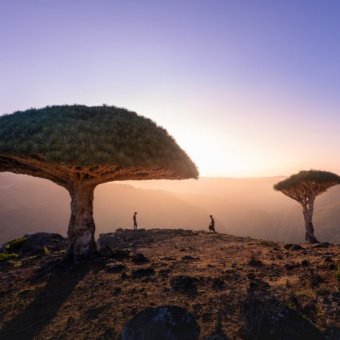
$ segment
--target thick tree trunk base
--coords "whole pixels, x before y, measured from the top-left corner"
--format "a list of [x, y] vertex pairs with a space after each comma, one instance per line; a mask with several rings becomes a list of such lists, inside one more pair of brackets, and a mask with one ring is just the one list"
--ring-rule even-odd
[[95, 225], [93, 217], [93, 205], [94, 187], [90, 187], [86, 186], [81, 183], [74, 183], [69, 190], [71, 198], [71, 216], [68, 229], [68, 244], [65, 259], [67, 261], [76, 262], [81, 259], [89, 257], [97, 253], [96, 243], [94, 238], [95, 230]]
[[303, 207], [303, 213], [304, 217], [306, 234], [305, 233], [305, 238], [307, 242], [312, 244], [315, 243], [320, 243], [317, 239], [314, 234], [314, 228], [312, 220], [313, 216], [314, 204], [315, 197], [313, 197], [308, 200], [308, 203], [304, 204]]
[[305, 224], [306, 230], [305, 238], [307, 242], [312, 244], [316, 243], [320, 243], [319, 242], [314, 234], [314, 227], [312, 222], [307, 220]]
[[94, 238], [94, 233], [88, 230], [79, 230], [79, 227], [76, 232], [68, 239], [68, 244], [65, 259], [66, 262], [76, 262], [82, 259], [90, 257], [97, 253], [97, 249], [96, 244]]
[[305, 238], [307, 242], [312, 244], [319, 243], [318, 239], [317, 239], [313, 233], [310, 233], [306, 232]]

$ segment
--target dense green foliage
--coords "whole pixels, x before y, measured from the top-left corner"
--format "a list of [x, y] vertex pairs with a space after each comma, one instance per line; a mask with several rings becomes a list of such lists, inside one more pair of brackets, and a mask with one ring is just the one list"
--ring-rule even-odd
[[299, 186], [303, 183], [308, 183], [312, 182], [320, 184], [336, 183], [340, 183], [340, 177], [333, 173], [325, 171], [313, 170], [307, 171], [300, 171], [299, 173], [292, 175], [288, 178], [282, 181], [281, 181], [274, 185], [274, 189], [279, 191], [284, 190], [288, 190], [293, 189]]
[[138, 115], [125, 109], [110, 106], [90, 107], [79, 105], [66, 106], [53, 106], [40, 109], [31, 109], [7, 115], [0, 116], [0, 154], [24, 156], [30, 157], [35, 155], [41, 157], [47, 162], [81, 166], [108, 165], [116, 164], [122, 167], [140, 166], [145, 167], [169, 167], [197, 177], [197, 170], [194, 164], [168, 133], [149, 119]]

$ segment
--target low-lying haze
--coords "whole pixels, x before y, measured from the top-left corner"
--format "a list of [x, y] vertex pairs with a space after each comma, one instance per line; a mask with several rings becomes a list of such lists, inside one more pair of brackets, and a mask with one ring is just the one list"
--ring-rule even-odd
[[[132, 228], [132, 216], [134, 211], [138, 211], [138, 223], [140, 228], [180, 228], [198, 230], [207, 230], [209, 222], [209, 215], [214, 214], [217, 231], [225, 233], [284, 242], [304, 242], [304, 224], [300, 205], [281, 193], [273, 190], [273, 185], [283, 177], [241, 179], [225, 178], [202, 178], [198, 180], [172, 181], [159, 180], [155, 181], [118, 182], [101, 185], [95, 190], [94, 211], [97, 237], [100, 233], [113, 231], [118, 228]], [[32, 177], [5, 173], [1, 173], [0, 178], [0, 243], [27, 233], [42, 231], [56, 232], [66, 235], [70, 211], [70, 198], [66, 190], [48, 181]], [[340, 186], [333, 188], [317, 198], [314, 217], [316, 234], [320, 241], [340, 243]]]

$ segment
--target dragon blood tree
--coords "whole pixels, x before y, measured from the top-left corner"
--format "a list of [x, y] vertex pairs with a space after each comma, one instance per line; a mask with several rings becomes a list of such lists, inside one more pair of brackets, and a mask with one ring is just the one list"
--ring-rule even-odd
[[138, 115], [125, 109], [107, 106], [91, 107], [80, 105], [71, 106], [53, 106], [40, 109], [30, 109], [26, 111], [0, 116], [0, 172], [11, 172], [39, 177], [50, 180], [68, 190], [71, 197], [71, 214], [68, 230], [68, 243], [66, 259], [76, 260], [96, 252], [96, 245], [94, 237], [95, 227], [93, 212], [94, 189], [99, 184], [112, 181], [155, 179], [179, 179], [198, 178], [198, 172], [196, 166], [168, 133], [149, 119]]
[[323, 171], [309, 170], [311, 171], [301, 171], [297, 174], [292, 175], [288, 178], [274, 185], [274, 189], [281, 192], [300, 203], [303, 209], [303, 214], [305, 223], [306, 235], [305, 237], [307, 242], [312, 243], [317, 243], [318, 241], [314, 234], [314, 227], [312, 221], [315, 197], [327, 191], [327, 189], [340, 183], [340, 177], [334, 173]]

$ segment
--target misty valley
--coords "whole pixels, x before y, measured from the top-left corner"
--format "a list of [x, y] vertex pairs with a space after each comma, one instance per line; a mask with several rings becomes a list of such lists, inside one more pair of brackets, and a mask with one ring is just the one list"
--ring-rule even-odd
[[[213, 214], [216, 219], [216, 230], [222, 233], [283, 242], [304, 242], [304, 232], [303, 217], [298, 203], [273, 190], [273, 185], [284, 177], [271, 177], [265, 178], [234, 179], [230, 178], [201, 178], [197, 180], [172, 181], [162, 180], [107, 183], [99, 186], [95, 192], [94, 213], [98, 237], [100, 233], [112, 232], [119, 228], [133, 228], [132, 216], [134, 211], [138, 209], [141, 228], [179, 228], [197, 230], [208, 230], [209, 215]], [[24, 234], [43, 231], [60, 233], [65, 236], [70, 212], [70, 197], [66, 190], [46, 180], [3, 172], [0, 176], [0, 244]], [[314, 223], [316, 228], [315, 233], [322, 242], [340, 243], [340, 188], [336, 186], [317, 198], [315, 204]]]

